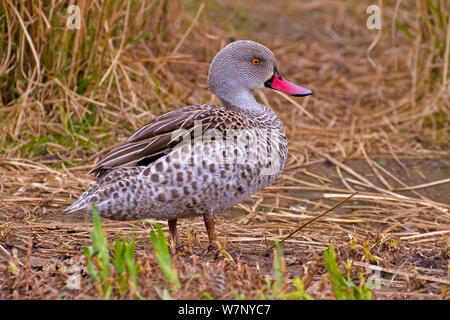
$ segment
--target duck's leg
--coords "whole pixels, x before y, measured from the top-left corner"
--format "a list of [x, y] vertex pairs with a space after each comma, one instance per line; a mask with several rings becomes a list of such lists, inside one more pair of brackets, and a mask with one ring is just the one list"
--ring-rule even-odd
[[216, 240], [215, 228], [214, 223], [214, 216], [210, 213], [205, 213], [204, 215], [203, 213], [203, 217], [205, 225], [207, 231], [210, 244], [214, 244], [214, 243]]
[[174, 249], [177, 250], [175, 249], [179, 248], [179, 240], [177, 230], [177, 219], [171, 219], [173, 220], [168, 220], [168, 224], [170, 233], [173, 241]]

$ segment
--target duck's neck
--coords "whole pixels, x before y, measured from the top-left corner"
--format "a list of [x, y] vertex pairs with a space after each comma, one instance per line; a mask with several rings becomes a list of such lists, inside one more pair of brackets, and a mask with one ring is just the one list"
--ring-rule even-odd
[[258, 103], [253, 95], [250, 90], [240, 90], [238, 91], [228, 91], [226, 95], [219, 96], [223, 106], [243, 113], [247, 113], [251, 114], [264, 112], [265, 107]]

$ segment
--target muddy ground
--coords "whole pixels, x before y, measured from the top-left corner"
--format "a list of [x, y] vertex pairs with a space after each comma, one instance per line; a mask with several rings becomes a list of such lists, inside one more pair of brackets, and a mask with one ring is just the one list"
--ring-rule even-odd
[[[359, 272], [367, 279], [375, 279], [381, 283], [373, 292], [376, 299], [411, 298], [441, 299], [448, 296], [445, 289], [449, 280], [448, 267], [450, 254], [447, 236], [431, 241], [420, 242], [407, 237], [432, 231], [429, 226], [417, 227], [413, 221], [416, 215], [430, 214], [429, 222], [449, 219], [426, 209], [407, 211], [400, 217], [378, 204], [381, 213], [376, 217], [361, 222], [361, 212], [373, 210], [374, 203], [357, 200], [350, 201], [302, 230], [294, 237], [295, 241], [288, 240], [282, 244], [286, 269], [286, 282], [298, 275], [304, 280], [307, 291], [315, 298], [333, 298], [323, 261], [323, 252], [329, 242], [336, 247], [338, 261], [341, 265], [351, 263], [350, 273], [357, 284]], [[96, 288], [85, 267], [85, 257], [81, 254], [83, 247], [89, 245], [88, 228], [91, 224], [91, 217], [84, 215], [66, 215], [61, 212], [61, 208], [47, 207], [44, 202], [37, 207], [29, 206], [29, 210], [14, 210], [13, 202], [2, 206], [1, 223], [1, 298], [99, 298]], [[273, 245], [274, 234], [268, 234], [269, 239], [263, 237], [258, 241], [241, 238], [239, 228], [254, 228], [257, 235], [268, 223], [262, 211], [257, 214], [247, 212], [241, 208], [233, 208], [216, 217], [217, 229], [220, 243], [232, 259], [217, 250], [208, 251], [206, 236], [201, 219], [182, 220], [179, 227], [182, 244], [181, 251], [174, 255], [174, 260], [184, 287], [175, 296], [179, 298], [202, 299], [201, 292], [206, 292], [214, 298], [225, 298], [232, 299], [242, 295], [248, 298], [260, 298], [266, 287], [264, 277], [273, 277], [273, 251], [268, 249]], [[117, 236], [136, 234], [136, 255], [142, 266], [141, 281], [141, 293], [150, 298], [160, 298], [165, 283], [155, 260], [149, 236], [150, 225], [139, 221], [118, 222], [105, 219], [103, 224], [111, 244]], [[418, 185], [450, 175], [450, 166], [446, 159], [400, 159], [408, 172], [393, 159], [388, 157], [380, 157], [375, 160], [409, 185]], [[331, 188], [343, 188], [334, 164], [326, 160], [302, 168], [330, 180], [327, 186]], [[323, 191], [309, 191], [287, 190], [283, 193], [289, 198], [278, 205], [288, 208], [299, 204], [288, 197], [300, 197], [315, 203], [323, 201]], [[434, 201], [449, 204], [448, 183], [415, 191], [421, 195]], [[271, 217], [269, 226], [276, 229], [278, 220], [281, 226], [279, 240], [301, 223], [281, 217]], [[376, 179], [365, 161], [354, 159], [344, 163], [375, 183]], [[70, 289], [68, 285], [75, 274], [80, 277], [80, 288]], [[38, 190], [29, 189], [21, 193], [22, 197], [33, 198]], [[313, 183], [318, 179], [301, 173], [297, 178]], [[319, 213], [319, 208], [306, 204], [302, 209]], [[406, 196], [418, 196], [410, 191], [399, 192]], [[244, 203], [253, 206], [257, 201], [250, 199]], [[381, 270], [377, 273], [370, 266], [378, 266]], [[323, 202], [333, 204], [337, 201], [328, 199]], [[292, 285], [288, 285], [286, 291], [292, 290]], [[166, 222], [161, 222], [167, 232]], [[317, 231], [328, 233], [328, 237]]]

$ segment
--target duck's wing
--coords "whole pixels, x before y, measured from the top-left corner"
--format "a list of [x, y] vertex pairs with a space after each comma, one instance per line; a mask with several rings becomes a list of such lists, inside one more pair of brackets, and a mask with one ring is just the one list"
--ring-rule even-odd
[[99, 161], [91, 172], [98, 177], [102, 176], [113, 168], [143, 165], [147, 165], [155, 161], [159, 158], [169, 153], [187, 135], [192, 135], [199, 133], [203, 133], [209, 128], [217, 123], [217, 106], [209, 105], [202, 105], [200, 106], [191, 106], [173, 110], [159, 116], [142, 127], [121, 144], [115, 148]]

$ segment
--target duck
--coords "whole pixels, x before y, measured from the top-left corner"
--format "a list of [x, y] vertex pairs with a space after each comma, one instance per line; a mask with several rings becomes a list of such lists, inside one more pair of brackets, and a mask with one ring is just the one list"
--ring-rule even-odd
[[251, 90], [265, 88], [277, 90], [292, 96], [311, 96], [311, 91], [286, 80], [279, 74], [274, 53], [264, 45], [250, 40], [238, 40], [228, 44], [215, 55], [210, 64], [207, 79], [209, 91], [219, 98], [220, 105], [206, 104], [186, 106], [174, 109], [158, 116], [136, 131], [128, 138], [100, 159], [90, 173], [96, 177], [96, 182], [71, 205], [63, 211], [67, 213], [90, 209], [94, 202], [100, 217], [116, 220], [159, 219], [167, 220], [171, 239], [176, 249], [180, 246], [177, 225], [179, 219], [203, 217], [210, 246], [217, 242], [214, 216], [235, 205], [274, 182], [284, 167], [288, 152], [286, 135], [282, 123], [272, 110], [255, 99]]

